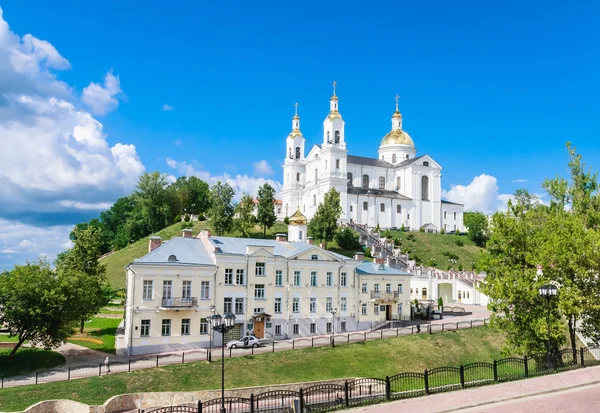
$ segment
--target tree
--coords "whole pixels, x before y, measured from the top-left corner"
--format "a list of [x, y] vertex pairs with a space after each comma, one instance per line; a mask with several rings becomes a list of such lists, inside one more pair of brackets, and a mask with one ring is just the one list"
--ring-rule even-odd
[[74, 281], [74, 289], [72, 293], [78, 296], [71, 303], [80, 320], [80, 332], [83, 333], [84, 323], [89, 317], [97, 313], [107, 302], [103, 294], [103, 288], [106, 281], [105, 274], [106, 270], [104, 265], [100, 263], [98, 259], [101, 255], [102, 235], [100, 229], [89, 227], [83, 230], [76, 229], [76, 240], [72, 249], [58, 259], [56, 270], [59, 274], [67, 276]]
[[468, 230], [468, 236], [477, 246], [484, 247], [487, 240], [488, 226], [488, 219], [483, 213], [479, 212], [464, 212], [464, 223]]
[[275, 206], [275, 189], [268, 183], [266, 183], [259, 188], [257, 197], [258, 201], [257, 210], [257, 221], [263, 226], [263, 236], [266, 237], [266, 232], [267, 228], [271, 228], [274, 224], [276, 220], [276, 216], [274, 208]]
[[10, 336], [18, 336], [18, 341], [9, 356], [11, 360], [24, 342], [28, 340], [33, 344], [40, 344], [46, 348], [52, 348], [64, 342], [71, 334], [76, 323], [71, 305], [73, 297], [70, 292], [73, 286], [69, 279], [60, 276], [53, 272], [48, 262], [42, 260], [24, 265], [16, 265], [11, 271], [0, 274], [0, 324], [6, 323]]
[[160, 230], [171, 224], [176, 213], [173, 203], [176, 200], [173, 198], [175, 194], [174, 190], [168, 189], [168, 176], [157, 171], [152, 173], [145, 173], [139, 177], [137, 187], [136, 196], [141, 208], [142, 215], [152, 233]]
[[308, 224], [308, 231], [311, 236], [316, 239], [322, 241], [326, 244], [334, 239], [336, 233], [338, 228], [338, 221], [341, 215], [342, 210], [340, 200], [340, 194], [335, 188], [331, 188], [325, 195], [322, 203], [320, 203], [315, 214]]
[[340, 248], [347, 250], [357, 250], [361, 248], [359, 240], [359, 234], [355, 231], [348, 227], [344, 227], [344, 228], [338, 231], [335, 236], [336, 241]]
[[247, 194], [242, 197], [241, 202], [236, 205], [235, 209], [235, 213], [236, 217], [235, 222], [236, 226], [241, 232], [243, 237], [247, 237], [250, 231], [254, 226], [256, 220], [253, 214], [254, 206], [253, 198]]
[[210, 194], [210, 206], [208, 213], [213, 229], [217, 235], [221, 235], [231, 230], [233, 225], [234, 207], [232, 204], [232, 200], [234, 196], [234, 191], [228, 183], [223, 184], [219, 181], [211, 187]]

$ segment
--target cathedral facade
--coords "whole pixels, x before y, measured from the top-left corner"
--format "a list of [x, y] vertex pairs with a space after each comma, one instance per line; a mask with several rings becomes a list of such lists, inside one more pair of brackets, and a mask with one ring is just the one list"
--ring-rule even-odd
[[398, 97], [396, 97], [396, 109], [391, 118], [391, 131], [381, 139], [377, 158], [349, 155], [345, 138], [345, 123], [340, 112], [334, 84], [334, 93], [330, 100], [330, 110], [323, 123], [323, 142], [319, 145], [314, 145], [306, 155], [305, 150], [305, 140], [300, 130], [300, 120], [297, 111], [292, 120], [292, 130], [286, 140], [286, 155], [283, 167], [282, 207], [287, 217], [299, 209], [310, 220], [324, 196], [333, 187], [340, 193], [342, 209], [341, 223], [355, 223], [373, 228], [378, 226], [382, 229], [404, 227], [411, 230], [423, 228], [427, 231], [464, 231], [463, 220], [463, 205], [441, 200], [441, 166], [428, 154], [418, 156], [413, 140], [403, 128], [403, 120], [398, 108]]

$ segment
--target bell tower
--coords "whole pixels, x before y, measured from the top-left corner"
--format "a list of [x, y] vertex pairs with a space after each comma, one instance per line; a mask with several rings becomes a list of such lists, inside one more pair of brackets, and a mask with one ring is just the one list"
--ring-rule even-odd
[[295, 113], [292, 119], [292, 130], [286, 139], [286, 150], [283, 167], [283, 180], [282, 197], [286, 215], [291, 214], [301, 203], [301, 189], [305, 184], [306, 178], [305, 147], [305, 140], [300, 129], [300, 118], [298, 115], [298, 103], [295, 103]]

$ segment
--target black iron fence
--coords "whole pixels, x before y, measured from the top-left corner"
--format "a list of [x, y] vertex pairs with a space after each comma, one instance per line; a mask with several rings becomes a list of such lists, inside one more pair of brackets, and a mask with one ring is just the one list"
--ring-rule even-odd
[[[542, 353], [521, 357], [508, 357], [490, 362], [476, 362], [454, 367], [438, 367], [419, 372], [402, 373], [382, 378], [361, 378], [337, 384], [327, 383], [302, 388], [297, 391], [289, 390], [269, 391], [245, 398], [239, 397], [227, 397], [223, 400], [228, 413], [294, 413], [293, 405], [296, 400], [300, 408], [298, 412], [326, 412], [339, 409], [394, 400], [410, 398], [532, 377], [560, 372], [571, 369], [600, 365], [600, 347], [595, 348], [565, 349], [552, 354]], [[221, 409], [222, 398], [205, 401], [199, 401], [194, 405], [165, 407], [142, 410], [142, 413], [216, 413]]]

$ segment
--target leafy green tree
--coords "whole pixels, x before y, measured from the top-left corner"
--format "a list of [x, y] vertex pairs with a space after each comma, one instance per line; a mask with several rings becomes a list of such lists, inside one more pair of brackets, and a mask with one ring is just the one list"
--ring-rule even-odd
[[176, 213], [173, 207], [173, 201], [174, 191], [169, 189], [168, 179], [166, 174], [162, 174], [156, 171], [151, 173], [145, 173], [139, 177], [137, 186], [137, 190], [135, 194], [141, 207], [142, 215], [151, 233], [156, 232], [171, 224]]
[[194, 176], [187, 177], [183, 176], [178, 178], [172, 185], [175, 192], [179, 210], [178, 211], [179, 214], [184, 215], [184, 210], [192, 214], [203, 214], [208, 210], [209, 204], [209, 197], [210, 189], [208, 184], [202, 180]]
[[242, 198], [235, 208], [235, 216], [236, 214], [235, 222], [236, 226], [241, 232], [243, 237], [247, 237], [250, 231], [254, 226], [256, 219], [253, 214], [254, 208], [254, 204], [253, 199], [250, 195], [246, 194]]
[[224, 184], [219, 181], [211, 187], [210, 194], [210, 207], [208, 211], [208, 215], [213, 229], [217, 235], [221, 235], [232, 230], [233, 225], [234, 207], [232, 203], [232, 200], [234, 196], [234, 191], [230, 185], [226, 183]]
[[308, 231], [311, 236], [316, 239], [322, 241], [326, 244], [334, 239], [336, 233], [338, 228], [338, 221], [341, 215], [342, 210], [340, 200], [340, 194], [335, 188], [331, 188], [325, 195], [322, 203], [320, 203], [315, 214], [308, 224]]
[[468, 236], [477, 246], [484, 247], [488, 237], [488, 219], [483, 213], [479, 212], [464, 212], [464, 223], [468, 230]]
[[355, 231], [348, 227], [344, 227], [336, 233], [335, 238], [338, 245], [342, 248], [346, 250], [357, 250], [361, 248], [359, 240], [359, 234]]
[[73, 297], [71, 291], [74, 284], [64, 277], [56, 275], [45, 260], [23, 265], [17, 265], [9, 272], [5, 272], [0, 275], [0, 324], [5, 323], [10, 335], [18, 337], [18, 341], [9, 355], [10, 360], [27, 339], [34, 345], [39, 344], [46, 348], [50, 348], [60, 345], [71, 335], [77, 322], [71, 305]]
[[257, 221], [263, 226], [263, 236], [266, 237], [266, 229], [272, 227], [276, 221], [275, 206], [275, 189], [268, 183], [266, 183], [259, 188], [257, 197], [258, 201], [257, 210]]

